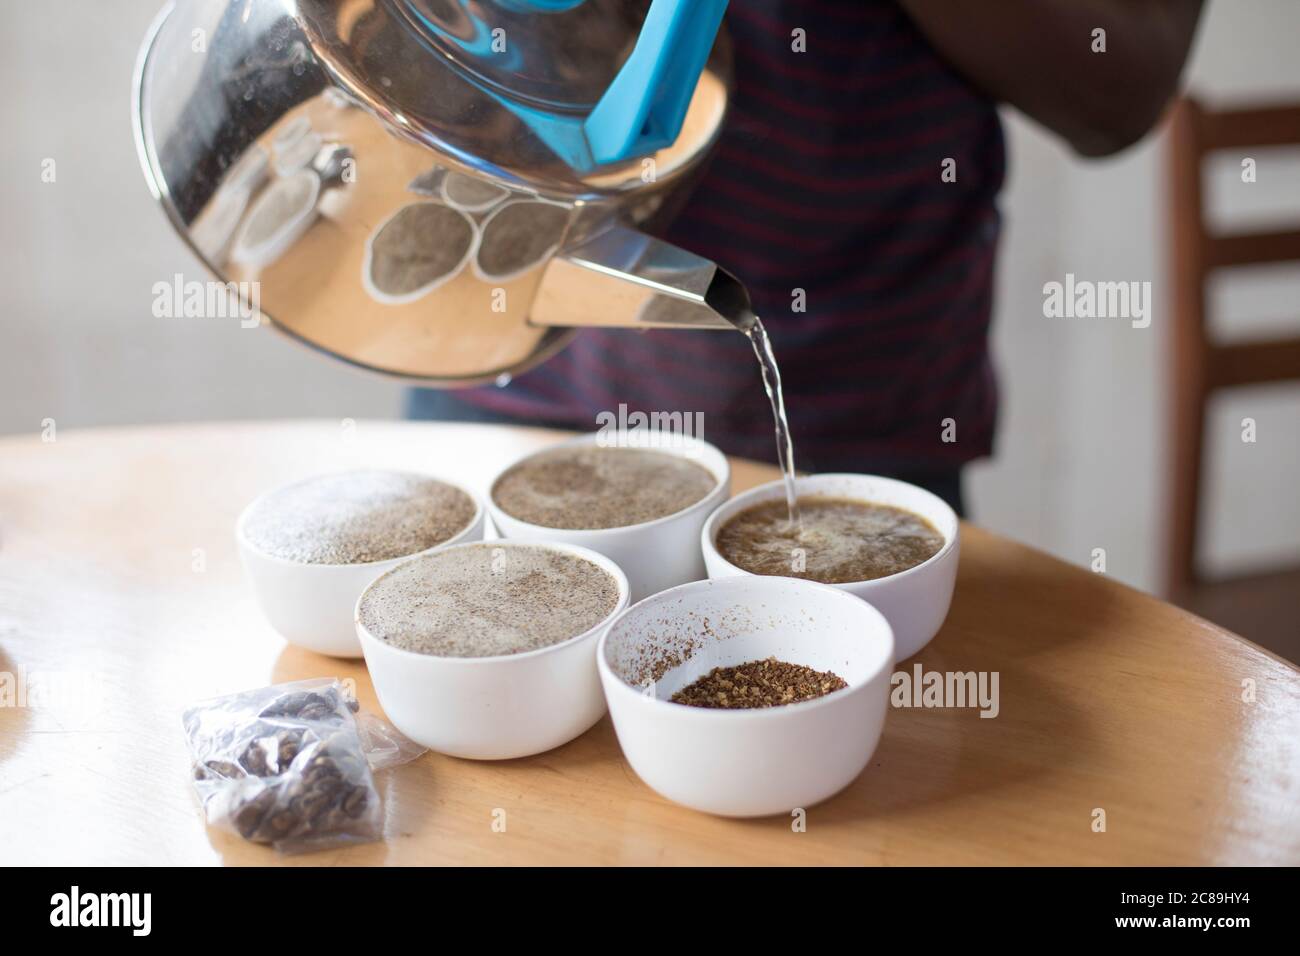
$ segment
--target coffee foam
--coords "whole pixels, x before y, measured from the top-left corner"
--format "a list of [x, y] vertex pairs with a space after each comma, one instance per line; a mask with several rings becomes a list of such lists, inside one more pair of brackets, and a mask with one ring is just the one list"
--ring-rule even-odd
[[447, 549], [420, 557], [400, 566], [378, 580], [362, 597], [358, 618], [370, 634], [394, 647], [437, 656], [473, 658], [516, 654], [551, 646], [587, 632], [607, 618], [617, 606], [620, 588], [614, 576], [585, 558], [552, 548], [494, 542]]

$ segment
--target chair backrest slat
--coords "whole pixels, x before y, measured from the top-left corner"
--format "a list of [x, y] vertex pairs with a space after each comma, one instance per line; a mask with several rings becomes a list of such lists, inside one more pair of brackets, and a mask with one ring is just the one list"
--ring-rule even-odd
[[1180, 601], [1202, 581], [1195, 561], [1200, 523], [1205, 417], [1208, 398], [1216, 390], [1260, 383], [1300, 380], [1300, 336], [1230, 344], [1213, 342], [1207, 330], [1206, 280], [1215, 270], [1300, 260], [1300, 229], [1216, 234], [1206, 225], [1203, 174], [1204, 157], [1219, 151], [1278, 146], [1300, 146], [1300, 103], [1230, 110], [1209, 110], [1187, 97], [1176, 104], [1173, 114], [1169, 171], [1170, 254], [1172, 303], [1169, 384], [1171, 394], [1166, 567], [1166, 594]]
[[1210, 236], [1207, 240], [1207, 267], [1220, 268], [1293, 261], [1300, 261], [1300, 230], [1230, 234]]
[[1288, 146], [1300, 144], [1300, 107], [1286, 105], [1227, 111], [1202, 111], [1200, 121], [1200, 137], [1205, 151], [1251, 147]]
[[1283, 381], [1300, 380], [1300, 337], [1214, 346], [1210, 352], [1207, 377], [1208, 390]]

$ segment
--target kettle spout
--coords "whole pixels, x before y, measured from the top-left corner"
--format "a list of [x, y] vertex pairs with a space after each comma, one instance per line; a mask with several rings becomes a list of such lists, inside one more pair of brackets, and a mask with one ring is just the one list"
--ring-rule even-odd
[[561, 251], [548, 263], [530, 311], [529, 322], [542, 326], [588, 327], [734, 329], [748, 333], [757, 320], [745, 285], [717, 264], [628, 227], [616, 225], [577, 245]]

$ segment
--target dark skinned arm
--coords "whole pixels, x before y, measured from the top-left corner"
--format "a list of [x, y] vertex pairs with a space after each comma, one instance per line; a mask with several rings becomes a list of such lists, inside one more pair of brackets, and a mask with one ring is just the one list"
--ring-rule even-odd
[[[1083, 156], [1104, 156], [1133, 144], [1150, 130], [1177, 89], [1178, 80], [1192, 42], [1203, 0], [899, 0], [900, 4], [935, 48], [982, 91], [1015, 107], [1064, 138]], [[1097, 27], [1106, 30], [1106, 53], [1094, 53], [1092, 33]]]

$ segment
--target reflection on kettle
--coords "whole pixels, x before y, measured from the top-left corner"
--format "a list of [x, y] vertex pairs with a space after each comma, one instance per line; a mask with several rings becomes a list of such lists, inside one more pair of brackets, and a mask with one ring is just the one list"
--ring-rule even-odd
[[[346, 2], [331, 0], [187, 0], [169, 5], [156, 20], [139, 59], [136, 89], [136, 135], [147, 177], [174, 225], [223, 281], [257, 281], [262, 311], [276, 327], [351, 363], [435, 385], [459, 386], [517, 373], [560, 349], [580, 325], [731, 329], [753, 321], [744, 287], [715, 264], [643, 234], [691, 186], [725, 119], [730, 79], [729, 45], [717, 35], [725, 0], [583, 0], [562, 4], [529, 0]], [[208, 38], [205, 52], [191, 49], [197, 29]]]
[[464, 212], [434, 201], [426, 201], [404, 206], [380, 226], [368, 241], [362, 272], [363, 286], [379, 302], [395, 305], [418, 300], [460, 274], [478, 250], [481, 237], [478, 225]]

